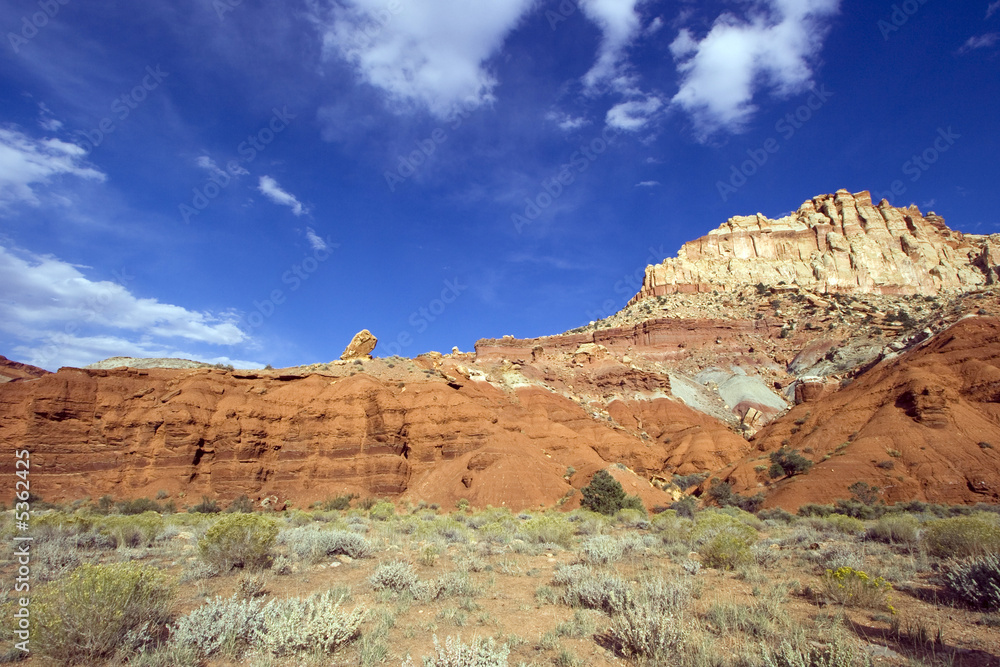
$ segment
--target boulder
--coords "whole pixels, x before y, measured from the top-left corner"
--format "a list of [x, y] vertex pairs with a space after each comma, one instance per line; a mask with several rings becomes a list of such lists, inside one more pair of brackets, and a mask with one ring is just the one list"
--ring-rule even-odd
[[371, 359], [371, 353], [377, 345], [377, 338], [366, 329], [359, 332], [354, 336], [349, 344], [339, 359], [347, 361], [357, 359]]

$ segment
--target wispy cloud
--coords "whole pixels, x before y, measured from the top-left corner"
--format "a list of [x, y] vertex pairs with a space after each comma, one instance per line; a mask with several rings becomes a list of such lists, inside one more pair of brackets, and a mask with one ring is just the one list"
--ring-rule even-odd
[[746, 19], [727, 12], [718, 17], [708, 34], [699, 40], [685, 27], [670, 46], [681, 77], [680, 88], [672, 102], [693, 116], [698, 137], [704, 139], [719, 130], [739, 132], [755, 111], [754, 96], [761, 88], [783, 97], [805, 90], [812, 82], [813, 72], [811, 62], [821, 49], [829, 26], [829, 19], [839, 11], [839, 0], [765, 0], [752, 8]]
[[[197, 157], [195, 161], [197, 166], [214, 175], [218, 175], [228, 177], [227, 173], [221, 169], [211, 157], [203, 155]], [[235, 175], [247, 175], [250, 173], [236, 161], [229, 166], [234, 167], [232, 173]]]
[[306, 237], [312, 249], [318, 251], [328, 250], [328, 245], [325, 240], [316, 233], [312, 227], [306, 227]]
[[300, 216], [309, 212], [295, 196], [282, 189], [275, 179], [266, 175], [260, 177], [258, 190], [275, 204], [287, 206], [291, 209], [294, 215]]
[[388, 3], [384, 0], [354, 0], [348, 4], [318, 0], [315, 20], [322, 32], [325, 52], [351, 63], [362, 80], [385, 92], [397, 111], [421, 107], [440, 117], [450, 116], [459, 105], [477, 106], [491, 102], [496, 81], [484, 64], [498, 52], [507, 36], [534, 4], [534, 0], [498, 0], [470, 5], [464, 0], [410, 0], [400, 3]]
[[650, 95], [617, 104], [607, 112], [606, 121], [609, 126], [626, 131], [638, 131], [644, 129], [656, 115], [664, 105], [662, 101], [658, 96]]
[[1000, 0], [990, 3], [988, 6], [986, 16], [985, 18], [988, 19], [1000, 9]]
[[590, 124], [590, 121], [583, 117], [575, 117], [563, 112], [553, 111], [546, 114], [546, 119], [556, 124], [562, 130], [568, 132], [576, 130]]
[[994, 32], [972, 37], [967, 40], [959, 50], [959, 53], [966, 53], [975, 50], [987, 48], [992, 48], [1000, 39], [1000, 33]]
[[40, 202], [36, 191], [39, 186], [46, 185], [59, 176], [68, 175], [90, 180], [103, 181], [107, 178], [104, 173], [86, 162], [86, 150], [77, 145], [54, 138], [35, 139], [14, 128], [0, 128], [0, 207], [15, 202], [23, 202], [38, 206]]
[[639, 32], [640, 20], [636, 8], [641, 0], [580, 0], [579, 5], [584, 15], [602, 30], [602, 38], [595, 63], [584, 77], [584, 84], [589, 88], [621, 78], [621, 68], [625, 60], [625, 50]]
[[193, 311], [183, 307], [135, 296], [120, 282], [90, 280], [79, 267], [51, 256], [0, 246], [0, 331], [22, 342], [15, 350], [24, 361], [49, 368], [91, 363], [107, 356], [122, 355], [145, 356], [166, 356], [174, 347], [176, 338], [191, 343], [219, 346], [246, 343], [249, 337], [237, 326], [235, 313], [217, 314]]
[[646, 188], [657, 187], [661, 186], [661, 182], [653, 180], [648, 181], [642, 181], [636, 184], [635, 187], [642, 187]]

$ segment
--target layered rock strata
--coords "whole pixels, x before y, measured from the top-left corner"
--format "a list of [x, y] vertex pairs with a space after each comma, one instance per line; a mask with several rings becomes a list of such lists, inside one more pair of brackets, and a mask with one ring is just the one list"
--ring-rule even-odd
[[987, 236], [967, 235], [949, 229], [942, 218], [931, 212], [924, 216], [915, 206], [897, 209], [884, 200], [875, 206], [868, 191], [854, 194], [841, 190], [806, 201], [795, 213], [773, 221], [762, 215], [734, 217], [702, 238], [686, 243], [675, 257], [647, 268], [643, 287], [630, 304], [649, 297], [678, 293], [729, 291], [748, 284], [796, 284], [816, 292], [935, 295], [942, 292], [964, 290], [998, 282], [1000, 274], [1000, 235]]

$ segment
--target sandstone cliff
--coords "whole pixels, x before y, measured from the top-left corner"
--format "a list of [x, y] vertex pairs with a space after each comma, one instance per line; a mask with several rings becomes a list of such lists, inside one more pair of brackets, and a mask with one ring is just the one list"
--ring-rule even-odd
[[820, 196], [804, 203], [794, 214], [775, 220], [759, 215], [734, 217], [702, 238], [685, 244], [675, 258], [666, 259], [662, 264], [647, 267], [643, 288], [630, 304], [652, 296], [731, 290], [740, 285], [792, 283], [817, 292], [935, 295], [943, 291], [966, 290], [997, 282], [1000, 274], [1000, 235], [986, 236], [966, 235], [948, 228], [941, 217], [931, 213], [924, 215], [915, 207], [896, 208], [883, 201], [875, 206], [868, 191], [853, 194], [843, 189], [834, 194]]

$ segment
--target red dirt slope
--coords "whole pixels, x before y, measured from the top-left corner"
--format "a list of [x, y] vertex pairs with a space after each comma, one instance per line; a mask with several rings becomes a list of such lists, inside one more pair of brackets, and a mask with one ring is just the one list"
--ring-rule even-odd
[[[886, 503], [913, 499], [950, 503], [997, 502], [1000, 498], [1000, 319], [969, 316], [898, 358], [885, 361], [845, 388], [817, 401], [798, 406], [760, 432], [754, 440], [760, 453], [724, 470], [719, 476], [729, 479], [737, 491], [750, 494], [769, 487], [767, 504], [793, 510], [805, 503], [827, 503], [839, 498], [850, 498], [847, 487], [858, 480], [880, 487]], [[767, 486], [767, 454], [784, 445], [801, 451], [816, 463], [810, 472]]]

